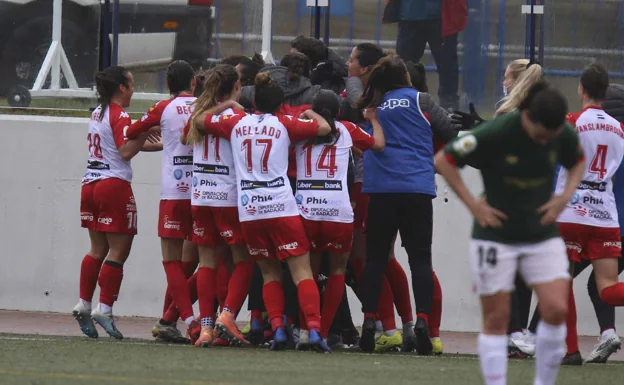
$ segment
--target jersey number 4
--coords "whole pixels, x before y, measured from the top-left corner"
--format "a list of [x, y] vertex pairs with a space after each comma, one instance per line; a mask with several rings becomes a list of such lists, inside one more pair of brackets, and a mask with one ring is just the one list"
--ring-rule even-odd
[[101, 145], [101, 139], [98, 133], [93, 134], [89, 133], [87, 139], [88, 139], [88, 143], [89, 153], [92, 157], [94, 157], [98, 159], [102, 159], [103, 157]]
[[[324, 146], [316, 162], [316, 171], [327, 171], [327, 178], [333, 178], [338, 168], [336, 164], [336, 146]], [[305, 155], [305, 177], [312, 177], [312, 153], [313, 145], [306, 145], [302, 147], [302, 151]]]
[[268, 173], [268, 163], [271, 150], [272, 146], [272, 139], [256, 139], [253, 142], [252, 139], [245, 139], [242, 143], [241, 147], [241, 151], [247, 152], [245, 157], [246, 161], [247, 172], [251, 173], [253, 169], [252, 156], [252, 146], [255, 141], [255, 146], [259, 146], [263, 147], [263, 150], [261, 158], [261, 173]]
[[594, 174], [598, 174], [600, 180], [604, 179], [604, 178], [607, 173], [606, 162], [608, 149], [608, 145], [597, 145], [596, 151], [594, 156], [590, 164], [589, 168], [589, 172]]

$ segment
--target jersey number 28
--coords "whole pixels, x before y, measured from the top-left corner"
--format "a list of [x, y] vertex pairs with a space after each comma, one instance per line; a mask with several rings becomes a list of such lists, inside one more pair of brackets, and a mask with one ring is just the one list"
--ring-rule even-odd
[[600, 180], [604, 179], [604, 178], [607, 173], [606, 162], [608, 149], [608, 145], [597, 145], [596, 151], [594, 156], [590, 164], [589, 168], [589, 172], [594, 174], [598, 174]]
[[87, 138], [88, 140], [88, 147], [90, 155], [98, 159], [102, 159], [103, 157], [101, 145], [101, 139], [98, 133], [93, 134], [89, 133]]

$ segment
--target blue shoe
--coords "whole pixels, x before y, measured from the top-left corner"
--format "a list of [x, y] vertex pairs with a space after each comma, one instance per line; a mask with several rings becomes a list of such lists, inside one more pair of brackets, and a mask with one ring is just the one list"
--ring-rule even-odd
[[331, 350], [328, 346], [325, 340], [321, 336], [318, 331], [312, 329], [309, 333], [309, 344], [312, 349], [320, 353], [325, 353], [329, 354], [333, 352]]
[[263, 345], [265, 341], [264, 334], [264, 327], [260, 321], [256, 318], [252, 318], [251, 323], [251, 327], [249, 335], [249, 341], [251, 344], [256, 346]]
[[74, 318], [78, 321], [81, 331], [87, 336], [94, 339], [98, 338], [98, 333], [95, 325], [93, 320], [91, 316], [91, 311], [86, 309], [83, 304], [81, 299], [78, 304], [74, 308], [72, 312]]
[[275, 332], [273, 342], [270, 348], [273, 351], [284, 350], [288, 341], [288, 337], [284, 329], [285, 328], [279, 327]]

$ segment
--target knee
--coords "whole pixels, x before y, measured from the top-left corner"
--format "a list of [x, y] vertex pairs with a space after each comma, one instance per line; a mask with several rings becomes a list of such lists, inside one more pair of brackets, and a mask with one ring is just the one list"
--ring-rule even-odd
[[510, 309], [500, 309], [495, 312], [491, 312], [483, 316], [484, 330], [487, 334], [506, 334], [508, 328], [508, 324], [510, 315]]
[[568, 311], [568, 305], [567, 300], [559, 300], [561, 301], [553, 302], [546, 304], [540, 310], [540, 314], [543, 321], [551, 325], [559, 325], [565, 322], [567, 317]]

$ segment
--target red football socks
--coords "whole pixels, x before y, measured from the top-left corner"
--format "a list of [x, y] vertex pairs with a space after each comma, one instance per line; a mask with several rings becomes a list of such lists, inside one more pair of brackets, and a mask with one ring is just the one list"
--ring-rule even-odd
[[396, 329], [396, 324], [394, 308], [394, 300], [392, 290], [388, 281], [387, 277], [384, 275], [382, 278], [382, 282], [381, 291], [378, 304], [377, 311], [379, 319], [382, 323], [384, 331], [390, 331]]
[[413, 321], [413, 312], [411, 304], [409, 281], [403, 268], [399, 262], [395, 259], [392, 259], [387, 262], [386, 276], [391, 287], [395, 305], [398, 313], [402, 320], [403, 325]]
[[624, 282], [620, 282], [602, 290], [600, 294], [600, 298], [607, 304], [613, 306], [624, 306]]
[[320, 296], [316, 282], [312, 279], [307, 279], [299, 282], [297, 288], [300, 307], [305, 316], [307, 323], [308, 330], [313, 330], [320, 331], [321, 327], [320, 310]]
[[228, 271], [227, 266], [224, 261], [224, 257], [222, 255], [219, 259], [219, 264], [218, 264], [216, 280], [217, 280], [216, 293], [219, 305], [223, 308], [227, 296], [228, 290], [228, 284], [230, 275]]
[[100, 287], [100, 303], [107, 305], [112, 307], [114, 302], [117, 300], [123, 276], [123, 265], [117, 262], [105, 261], [100, 271], [98, 282]]
[[186, 321], [189, 317], [194, 317], [192, 306], [189, 289], [187, 285], [186, 278], [183, 270], [181, 261], [163, 261], [163, 264], [165, 271], [173, 302], [179, 310], [181, 318]]
[[323, 297], [323, 303], [321, 319], [321, 336], [327, 339], [329, 331], [341, 302], [344, 294], [345, 284], [345, 277], [343, 273], [338, 275], [330, 275], [328, 279]]
[[253, 273], [254, 263], [253, 261], [244, 261], [235, 265], [235, 266], [227, 287], [227, 295], [224, 303], [224, 307], [228, 308], [233, 314], [237, 314], [249, 292]]
[[80, 276], [80, 299], [89, 302], [91, 302], [96, 287], [98, 282], [98, 278], [103, 261], [86, 254], [82, 261]]
[[200, 318], [202, 319], [214, 317], [214, 304], [216, 288], [216, 276], [217, 272], [213, 268], [207, 267], [199, 267], [197, 275], [197, 291], [199, 302]]
[[566, 338], [567, 352], [569, 354], [575, 353], [579, 351], [578, 341], [577, 326], [577, 315], [574, 295], [572, 281], [570, 281], [570, 288], [568, 300], [568, 312], [566, 320], [567, 332]]
[[429, 333], [431, 338], [435, 338], [440, 336], [440, 329], [442, 310], [442, 291], [440, 283], [436, 274], [433, 272], [434, 291], [433, 292], [431, 313], [429, 317]]
[[263, 298], [268, 315], [269, 320], [273, 331], [274, 331], [281, 327], [284, 328], [283, 318], [285, 302], [283, 288], [281, 282], [277, 281], [271, 281], [263, 285]]
[[[192, 277], [196, 270], [198, 265], [198, 261], [182, 261], [182, 268], [184, 272], [185, 277], [188, 279]], [[173, 303], [169, 287], [167, 287], [164, 303], [163, 311], [163, 315], [169, 310]], [[197, 298], [196, 287], [191, 292], [191, 296]], [[195, 302], [196, 299], [191, 301]], [[176, 318], [177, 321], [177, 315]]]

